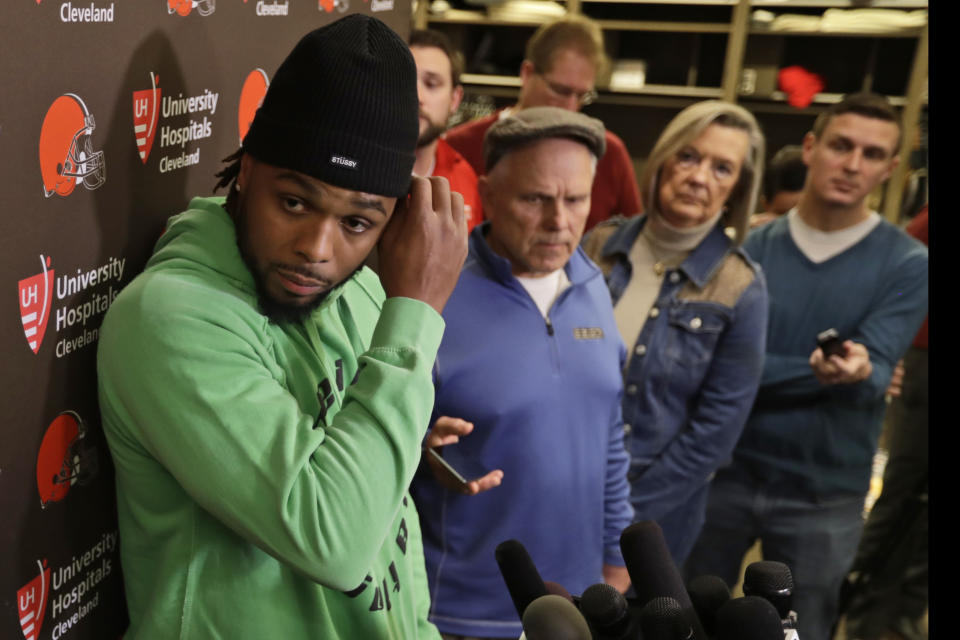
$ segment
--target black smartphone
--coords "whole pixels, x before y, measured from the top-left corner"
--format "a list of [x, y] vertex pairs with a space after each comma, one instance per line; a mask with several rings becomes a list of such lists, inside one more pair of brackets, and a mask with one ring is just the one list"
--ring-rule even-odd
[[818, 334], [817, 339], [817, 343], [823, 352], [826, 359], [832, 355], [845, 356], [845, 350], [843, 346], [843, 340], [841, 340], [838, 332], [834, 329], [830, 328]]
[[443, 472], [461, 488], [466, 488], [468, 484], [468, 480], [456, 469], [451, 465], [444, 458], [435, 448], [427, 447], [426, 450], [427, 454], [440, 463]]

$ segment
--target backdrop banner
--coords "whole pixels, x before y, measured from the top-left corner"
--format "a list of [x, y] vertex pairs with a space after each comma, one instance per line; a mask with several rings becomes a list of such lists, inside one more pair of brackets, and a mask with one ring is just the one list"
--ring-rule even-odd
[[305, 33], [353, 12], [377, 16], [405, 38], [410, 28], [411, 0], [80, 0], [8, 0], [0, 11], [0, 169], [4, 178], [0, 232], [0, 349], [2, 353], [0, 423], [0, 638], [101, 640], [120, 638], [127, 626], [119, 552], [113, 469], [98, 413], [95, 357], [101, 320], [120, 291], [144, 266], [167, 218], [183, 210], [194, 195], [211, 195], [223, 159], [237, 149], [279, 63]]

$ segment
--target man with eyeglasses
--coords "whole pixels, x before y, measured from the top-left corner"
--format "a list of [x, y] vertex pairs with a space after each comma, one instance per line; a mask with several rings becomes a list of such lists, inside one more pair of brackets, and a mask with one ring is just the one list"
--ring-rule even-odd
[[[595, 100], [597, 95], [593, 85], [608, 63], [604, 48], [602, 32], [597, 23], [583, 16], [567, 16], [540, 26], [527, 43], [525, 58], [520, 69], [521, 87], [517, 104], [453, 128], [446, 134], [446, 141], [467, 159], [479, 176], [483, 173], [483, 137], [493, 123], [522, 109], [538, 106], [553, 106], [575, 111]], [[598, 163], [591, 196], [591, 208], [584, 230], [589, 230], [597, 223], [618, 214], [629, 216], [641, 212], [639, 192], [631, 159], [624, 143], [618, 136], [606, 129], [606, 151]]]

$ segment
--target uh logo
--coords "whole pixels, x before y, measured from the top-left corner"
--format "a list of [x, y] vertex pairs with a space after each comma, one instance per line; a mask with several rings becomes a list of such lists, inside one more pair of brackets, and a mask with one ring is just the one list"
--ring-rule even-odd
[[43, 340], [52, 304], [52, 297], [55, 273], [51, 266], [51, 258], [40, 255], [42, 269], [41, 273], [19, 281], [19, 293], [20, 311], [24, 333], [29, 346], [33, 352], [37, 354]]
[[39, 574], [17, 592], [18, 612], [22, 630], [25, 640], [37, 640], [42, 626], [47, 601], [50, 589], [50, 567], [45, 567], [46, 561], [42, 564], [38, 559]]
[[151, 88], [133, 92], [133, 100], [134, 130], [138, 152], [142, 163], [146, 163], [154, 141], [157, 129], [159, 109], [161, 100], [161, 90], [158, 84], [158, 78], [151, 70], [150, 74], [151, 82]]

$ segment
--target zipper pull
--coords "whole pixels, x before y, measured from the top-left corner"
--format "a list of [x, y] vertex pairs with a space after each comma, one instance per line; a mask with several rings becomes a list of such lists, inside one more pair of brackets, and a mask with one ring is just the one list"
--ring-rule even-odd
[[550, 320], [548, 316], [545, 320], [546, 320], [546, 324], [547, 332], [549, 336], [553, 336], [554, 334], [554, 328], [551, 321]]

